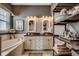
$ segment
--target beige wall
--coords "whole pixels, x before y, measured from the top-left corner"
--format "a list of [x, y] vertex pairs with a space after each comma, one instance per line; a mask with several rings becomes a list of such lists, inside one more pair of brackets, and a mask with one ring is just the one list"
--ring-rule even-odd
[[12, 9], [16, 16], [26, 17], [27, 16], [46, 16], [51, 15], [51, 6], [15, 6], [17, 5], [13, 6], [13, 9]]
[[[51, 15], [51, 6], [13, 6], [13, 7], [11, 7], [11, 5], [10, 4], [0, 4], [7, 8], [10, 10], [12, 10], [15, 13], [16, 16], [14, 17], [14, 19], [13, 19], [15, 21], [16, 19], [24, 20], [24, 29], [25, 30], [24, 33], [26, 33], [27, 32], [27, 25], [28, 25], [27, 22], [26, 18], [25, 18], [26, 16], [34, 16], [35, 15], [35, 16], [42, 16], [43, 14], [44, 16], [50, 16]], [[35, 31], [39, 32], [42, 31], [42, 20], [39, 19], [37, 19], [37, 26], [36, 27], [37, 27], [37, 30]], [[5, 35], [2, 35], [2, 40], [6, 40], [9, 39], [10, 36], [5, 34]], [[15, 22], [14, 22], [14, 27], [15, 27]], [[11, 9], [12, 8], [12, 9]], [[17, 36], [16, 37], [17, 37]]]
[[[21, 32], [25, 33], [28, 32], [28, 27], [29, 23], [28, 25], [28, 20], [25, 16], [25, 18], [17, 16], [15, 16], [13, 20], [14, 20], [14, 29], [16, 25], [15, 22], [17, 20], [24, 20], [24, 31]], [[36, 24], [36, 31], [35, 32], [41, 33], [42, 31], [42, 20], [44, 19], [38, 18], [36, 20], [35, 18]], [[53, 19], [48, 19], [50, 24], [49, 23], [50, 29], [52, 26], [52, 29], [49, 31], [53, 33], [53, 23]], [[46, 18], [46, 20], [47, 20], [47, 19]]]
[[[16, 19], [20, 20], [24, 20], [24, 31], [22, 32], [27, 32], [27, 24], [28, 26], [26, 16], [50, 16], [51, 14], [51, 6], [15, 6], [17, 5], [13, 6], [13, 11], [15, 14], [16, 15], [13, 20], [14, 20], [14, 28], [15, 26], [15, 20], [18, 20]], [[37, 20], [36, 24], [37, 22], [36, 28], [37, 26], [37, 30], [35, 31], [39, 32], [42, 31], [42, 23], [41, 19], [37, 19]]]
[[37, 23], [36, 28], [37, 30], [35, 31], [40, 32], [42, 31], [42, 20], [40, 19], [39, 18], [37, 22], [36, 25]]

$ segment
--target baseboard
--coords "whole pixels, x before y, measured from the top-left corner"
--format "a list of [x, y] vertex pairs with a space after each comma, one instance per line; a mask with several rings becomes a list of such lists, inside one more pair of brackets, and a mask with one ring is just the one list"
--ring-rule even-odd
[[24, 51], [53, 51], [53, 49], [44, 49], [40, 50], [34, 49], [24, 49]]

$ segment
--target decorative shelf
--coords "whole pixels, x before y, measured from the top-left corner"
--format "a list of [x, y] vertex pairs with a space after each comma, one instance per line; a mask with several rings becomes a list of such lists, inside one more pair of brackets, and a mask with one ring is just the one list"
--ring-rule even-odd
[[[65, 24], [70, 22], [76, 22], [79, 21], [79, 12], [76, 11], [72, 12], [72, 14], [68, 14], [68, 15], [66, 15], [66, 17], [62, 15], [62, 16], [60, 14], [59, 19], [57, 19], [56, 23], [62, 23], [65, 22]], [[68, 10], [72, 10], [72, 8], [79, 5], [78, 3], [73, 3], [73, 4], [72, 3], [67, 3], [66, 5], [65, 3], [59, 3], [57, 5], [53, 11], [53, 12], [61, 12], [62, 9], [64, 9], [64, 8]], [[60, 21], [59, 20], [60, 20]], [[58, 22], [59, 21], [59, 22]]]
[[59, 54], [56, 50], [57, 49], [53, 49], [54, 51], [54, 55], [57, 56], [71, 56], [73, 54], [71, 52], [67, 53], [63, 53]]
[[[74, 42], [79, 42], [79, 40], [68, 40], [68, 38], [61, 37], [59, 36], [60, 37], [56, 36], [57, 40], [58, 38], [59, 40], [64, 42], [67, 43], [72, 46], [72, 50], [74, 50], [79, 56], [79, 49], [78, 48], [76, 50], [76, 46], [77, 48], [79, 46], [79, 45], [75, 44]], [[55, 50], [54, 52], [57, 54]], [[74, 43], [75, 45], [72, 44]], [[71, 44], [71, 42], [72, 42], [72, 43]]]
[[79, 5], [79, 3], [58, 3], [55, 7], [53, 11], [56, 12], [60, 12], [62, 10], [60, 9], [66, 8], [67, 10], [71, 9], [75, 6]]
[[72, 41], [75, 41], [73, 42], [78, 41], [79, 41], [79, 39], [76, 40], [68, 40], [68, 38], [60, 37], [61, 36], [55, 38], [57, 38], [58, 39], [65, 42], [66, 43], [71, 44]]
[[66, 18], [63, 22], [75, 22], [79, 21], [79, 14], [75, 14], [73, 15], [72, 15]]
[[64, 20], [63, 18], [63, 20], [59, 22], [55, 22], [55, 24], [59, 23], [64, 24], [75, 22], [78, 22], [79, 20], [79, 14], [73, 14], [75, 15], [71, 15], [67, 17], [66, 16]]

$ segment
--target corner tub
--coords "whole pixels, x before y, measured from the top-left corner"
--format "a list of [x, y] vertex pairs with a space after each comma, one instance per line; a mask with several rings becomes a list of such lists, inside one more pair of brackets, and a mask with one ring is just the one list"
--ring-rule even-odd
[[21, 46], [19, 45], [23, 44], [24, 40], [20, 39], [10, 39], [12, 40], [2, 41], [1, 44], [1, 55], [4, 55], [2, 56], [7, 55], [11, 52], [17, 48], [19, 47], [17, 46]]

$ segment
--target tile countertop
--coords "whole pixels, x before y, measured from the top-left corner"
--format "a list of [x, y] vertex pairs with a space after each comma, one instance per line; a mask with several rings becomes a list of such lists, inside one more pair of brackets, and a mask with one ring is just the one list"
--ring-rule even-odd
[[9, 48], [9, 44], [8, 46], [7, 44], [8, 48], [6, 46], [4, 47], [8, 49], [6, 49], [4, 51], [4, 48], [2, 52], [1, 50], [1, 56], [5, 56], [15, 49], [16, 48], [25, 41], [23, 40], [19, 40], [15, 45], [11, 47], [11, 45]]

